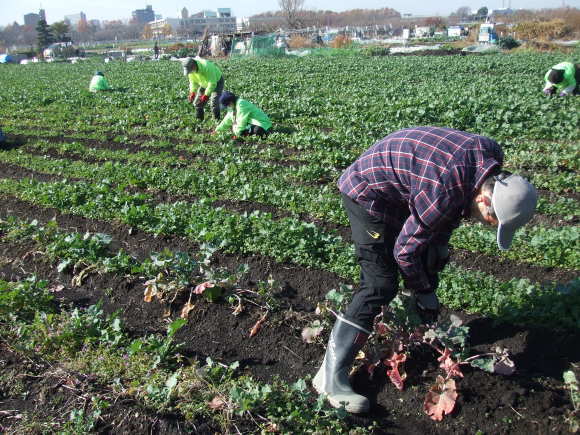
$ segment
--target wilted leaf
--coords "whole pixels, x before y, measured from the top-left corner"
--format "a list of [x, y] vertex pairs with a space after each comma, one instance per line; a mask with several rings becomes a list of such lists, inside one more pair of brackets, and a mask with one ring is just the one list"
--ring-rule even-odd
[[198, 294], [199, 295], [203, 294], [206, 289], [209, 288], [214, 287], [215, 283], [209, 281], [201, 284], [197, 285], [193, 291], [194, 294]]
[[240, 299], [238, 302], [238, 303], [232, 313], [235, 316], [239, 315], [243, 310], [243, 306]]
[[267, 313], [266, 313], [254, 324], [255, 325], [251, 328], [249, 336], [252, 337], [256, 335], [260, 330], [262, 326], [262, 325], [266, 319]]
[[405, 362], [407, 358], [406, 354], [402, 353], [400, 354], [395, 352], [389, 359], [384, 360], [385, 364], [391, 367], [391, 370], [387, 370], [387, 374], [394, 385], [398, 389], [402, 391], [404, 388], [404, 382], [407, 376], [402, 367], [398, 366]]
[[313, 324], [309, 326], [304, 328], [302, 331], [302, 338], [304, 342], [309, 343], [309, 344], [314, 342], [316, 338], [320, 335], [324, 328], [320, 323], [321, 322], [314, 322]]
[[441, 363], [440, 366], [446, 373], [448, 377], [459, 377], [463, 378], [464, 376], [460, 369], [460, 365], [455, 361], [451, 357], [451, 350], [445, 347], [443, 354], [437, 359]]
[[375, 327], [375, 332], [379, 335], [388, 335], [389, 331], [390, 333], [390, 328], [383, 322], [378, 322]]
[[223, 398], [223, 397], [218, 395], [213, 398], [208, 404], [209, 408], [213, 409], [214, 410], [220, 410], [226, 407], [226, 402]]
[[452, 379], [445, 380], [442, 376], [438, 376], [435, 384], [430, 389], [425, 397], [424, 406], [424, 410], [433, 420], [440, 421], [442, 420], [445, 414], [449, 414], [453, 411], [456, 401], [458, 395], [457, 394], [455, 381]]
[[147, 302], [152, 302], [153, 298], [157, 295], [157, 287], [155, 283], [155, 280], [150, 280], [145, 283], [144, 301]]
[[182, 318], [187, 319], [188, 316], [190, 311], [194, 309], [195, 305], [188, 301], [189, 302], [186, 302], [182, 308], [180, 316]]
[[56, 285], [48, 289], [49, 292], [53, 292], [54, 293], [62, 291], [65, 288], [64, 285]]

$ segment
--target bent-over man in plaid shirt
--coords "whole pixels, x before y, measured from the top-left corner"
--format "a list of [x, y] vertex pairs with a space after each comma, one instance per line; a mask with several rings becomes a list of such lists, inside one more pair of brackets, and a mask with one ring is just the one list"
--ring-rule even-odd
[[500, 146], [490, 138], [448, 128], [418, 127], [398, 131], [379, 141], [360, 156], [340, 177], [338, 185], [350, 223], [358, 261], [361, 267], [360, 288], [344, 314], [339, 315], [332, 331], [323, 363], [312, 383], [320, 394], [326, 393], [332, 406], [339, 407], [345, 402], [347, 411], [355, 413], [368, 412], [369, 399], [353, 392], [349, 383], [348, 374], [354, 359], [372, 330], [374, 317], [394, 298], [398, 290], [398, 277], [400, 271], [406, 288], [414, 293], [418, 312], [425, 321], [436, 320], [439, 307], [437, 296], [438, 275], [448, 260], [448, 243], [452, 233], [463, 217], [470, 217], [497, 227], [497, 244], [501, 250], [509, 249], [515, 231], [531, 219], [536, 209], [537, 195], [535, 188], [520, 176], [501, 171], [503, 153]]

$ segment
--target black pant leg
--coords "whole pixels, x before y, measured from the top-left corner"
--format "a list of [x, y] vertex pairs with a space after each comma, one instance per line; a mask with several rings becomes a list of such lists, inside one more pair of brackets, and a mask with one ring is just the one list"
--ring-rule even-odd
[[345, 195], [342, 195], [343, 205], [347, 212], [351, 226], [353, 240], [355, 244], [357, 258], [361, 269], [359, 290], [355, 294], [345, 313], [345, 317], [366, 329], [372, 329], [374, 317], [379, 314], [383, 305], [387, 305], [395, 297], [398, 290], [398, 266], [393, 255], [394, 244], [398, 234], [389, 231], [386, 225], [382, 220], [371, 215], [362, 207]]

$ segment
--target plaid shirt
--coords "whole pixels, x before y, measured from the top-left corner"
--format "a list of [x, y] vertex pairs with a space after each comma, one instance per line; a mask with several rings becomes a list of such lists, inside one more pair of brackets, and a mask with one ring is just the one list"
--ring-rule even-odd
[[371, 214], [380, 218], [386, 223], [388, 229], [399, 233], [393, 253], [401, 271], [407, 288], [417, 291], [432, 291], [421, 257], [430, 243], [446, 245], [454, 229], [458, 227], [461, 217], [468, 214], [471, 203], [477, 190], [488, 176], [503, 164], [503, 152], [497, 142], [485, 137], [448, 128], [430, 127], [417, 127], [398, 131], [380, 140], [364, 153], [343, 173], [338, 182], [339, 190], [363, 207]]

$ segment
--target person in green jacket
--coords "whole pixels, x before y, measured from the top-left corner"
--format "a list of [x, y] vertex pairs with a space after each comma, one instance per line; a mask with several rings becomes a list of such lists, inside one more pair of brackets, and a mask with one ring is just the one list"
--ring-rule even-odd
[[224, 81], [221, 70], [212, 62], [198, 57], [194, 58], [189, 57], [182, 60], [183, 70], [184, 75], [188, 77], [189, 81], [189, 94], [188, 99], [190, 103], [193, 103], [196, 108], [196, 118], [200, 120], [204, 120], [204, 107], [209, 99], [211, 108], [215, 120], [220, 120], [220, 113], [219, 98], [223, 91], [224, 85]]
[[235, 136], [242, 136], [253, 135], [264, 136], [269, 134], [272, 124], [268, 116], [261, 110], [253, 104], [248, 101], [241, 98], [230, 92], [224, 91], [220, 98], [220, 104], [228, 109], [227, 115], [216, 128], [215, 132], [223, 132], [231, 128]]
[[103, 73], [99, 71], [97, 71], [94, 76], [93, 76], [89, 86], [89, 90], [92, 92], [102, 91], [106, 90], [110, 90], [110, 87]]
[[575, 64], [571, 62], [563, 62], [554, 66], [546, 73], [545, 78], [546, 83], [543, 92], [547, 95], [552, 95], [558, 92], [560, 96], [566, 96], [580, 93], [578, 89], [578, 85], [580, 82], [580, 64]]

